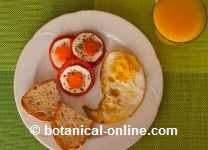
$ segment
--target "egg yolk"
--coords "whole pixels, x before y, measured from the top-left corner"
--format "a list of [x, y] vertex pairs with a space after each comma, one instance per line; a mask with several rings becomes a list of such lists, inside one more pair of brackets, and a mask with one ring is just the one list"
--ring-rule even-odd
[[67, 59], [71, 57], [72, 53], [70, 47], [65, 44], [63, 45], [62, 46], [57, 48], [55, 52], [55, 54], [61, 62], [63, 62], [67, 60]]
[[93, 40], [93, 39], [90, 38], [86, 40], [83, 45], [84, 49], [84, 50], [87, 54], [91, 56], [95, 55], [98, 50], [100, 49], [101, 45], [100, 43]]
[[135, 78], [136, 72], [138, 71], [138, 67], [139, 67], [138, 63], [135, 57], [129, 54], [120, 54], [114, 61], [112, 65], [112, 71], [115, 78], [116, 79], [120, 81], [126, 82]]
[[81, 87], [84, 81], [82, 73], [78, 72], [72, 72], [68, 74], [67, 83], [68, 81], [69, 86], [72, 88], [77, 88]]

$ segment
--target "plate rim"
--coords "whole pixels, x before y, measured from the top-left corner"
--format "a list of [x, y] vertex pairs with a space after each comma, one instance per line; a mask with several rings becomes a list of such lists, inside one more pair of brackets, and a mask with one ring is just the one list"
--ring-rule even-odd
[[[123, 18], [114, 14], [108, 12], [96, 10], [82, 10], [74, 12], [64, 14], [54, 18], [50, 20], [46, 23], [41, 26], [33, 35], [27, 42], [21, 52], [17, 60], [16, 66], [14, 74], [13, 83], [13, 88], [15, 103], [17, 109], [21, 119], [24, 124], [24, 125], [30, 132], [30, 129], [25, 120], [24, 119], [23, 114], [20, 112], [22, 111], [20, 107], [18, 107], [17, 99], [17, 95], [16, 91], [17, 87], [16, 88], [17, 76], [17, 70], [20, 64], [19, 65], [19, 60], [21, 59], [24, 54], [25, 49], [26, 49], [31, 41], [37, 36], [42, 33], [41, 31], [52, 22], [53, 22], [58, 19], [64, 17], [71, 15], [85, 13], [98, 13], [106, 15], [111, 15], [109, 16], [115, 17], [126, 23], [133, 28], [139, 32], [149, 44], [153, 50], [152, 53], [153, 53], [160, 68], [159, 72], [161, 73], [161, 88], [160, 99], [158, 107], [155, 114], [154, 118], [151, 122], [150, 126], [147, 128], [150, 128], [157, 116], [161, 102], [162, 102], [163, 93], [164, 89], [164, 79], [163, 74], [162, 67], [159, 60], [154, 48], [148, 37], [137, 27], [134, 24]], [[38, 141], [44, 146], [47, 148], [51, 149], [55, 149], [52, 147], [51, 147], [48, 145], [37, 136], [32, 135]], [[136, 142], [132, 144], [127, 146], [128, 147], [132, 146], [134, 144], [140, 140], [143, 136], [139, 136], [139, 137]], [[145, 75], [146, 77], [146, 74]]]

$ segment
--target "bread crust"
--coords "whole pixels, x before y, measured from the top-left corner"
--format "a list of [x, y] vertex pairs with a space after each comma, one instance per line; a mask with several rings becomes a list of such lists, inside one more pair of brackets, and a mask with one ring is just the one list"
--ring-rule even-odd
[[[57, 82], [53, 79], [48, 79], [50, 80], [46, 80], [33, 85], [24, 95], [21, 100], [21, 103], [26, 112], [33, 116], [34, 117], [42, 121], [51, 121], [52, 117], [52, 116], [45, 115], [44, 113], [40, 112], [36, 112], [33, 108], [30, 103], [26, 102], [28, 98], [27, 96], [30, 92], [36, 88], [48, 83], [54, 81], [55, 83]], [[58, 105], [58, 103], [57, 103], [55, 107], [59, 106]], [[55, 108], [54, 111], [55, 113]]]
[[[87, 136], [85, 135], [83, 139], [79, 141], [79, 144], [70, 145], [64, 144], [63, 139], [60, 139], [62, 138], [60, 137], [64, 135], [54, 135], [53, 136], [58, 145], [64, 150], [77, 150], [79, 149], [81, 145], [83, 145], [89, 136]], [[63, 104], [64, 105], [66, 105], [62, 102], [59, 102], [57, 109], [54, 114], [53, 118], [51, 122], [51, 126], [53, 129], [56, 128], [60, 128], [60, 126], [58, 126], [56, 120], [58, 116], [58, 113], [62, 111]], [[90, 119], [91, 122], [89, 126], [89, 128], [92, 128], [93, 127], [93, 123]], [[75, 135], [68, 135], [71, 136], [77, 136]], [[66, 126], [65, 128], [67, 128]], [[67, 136], [66, 134], [65, 136]]]

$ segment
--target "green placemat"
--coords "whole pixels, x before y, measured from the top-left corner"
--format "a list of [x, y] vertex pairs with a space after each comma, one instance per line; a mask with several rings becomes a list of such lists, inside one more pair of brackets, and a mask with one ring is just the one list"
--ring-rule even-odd
[[[208, 32], [207, 28], [200, 38], [186, 45], [176, 46], [168, 46], [160, 42], [155, 35], [152, 23], [152, 7], [155, 0], [43, 0], [0, 0], [0, 150], [42, 150], [46, 149], [33, 138], [23, 124], [16, 109], [13, 93], [13, 79], [16, 62], [25, 44], [41, 26], [53, 18], [66, 13], [84, 9], [96, 9], [111, 12], [127, 19], [141, 29], [150, 40], [155, 48], [163, 68], [165, 85], [164, 91], [164, 95], [158, 115], [152, 127], [162, 128], [171, 127], [178, 128], [178, 136], [146, 136], [129, 149], [132, 150], [207, 150], [208, 148], [208, 69]], [[208, 0], [204, 0], [206, 6], [208, 6]]]

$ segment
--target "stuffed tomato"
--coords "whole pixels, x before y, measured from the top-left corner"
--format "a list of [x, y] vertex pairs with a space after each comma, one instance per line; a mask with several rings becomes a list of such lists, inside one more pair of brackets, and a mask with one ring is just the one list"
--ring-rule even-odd
[[79, 33], [73, 41], [72, 44], [72, 49], [73, 55], [82, 60], [89, 63], [89, 64], [94, 65], [98, 64], [101, 60], [103, 57], [105, 52], [105, 48], [103, 40], [96, 34], [91, 32], [81, 32], [83, 33]]
[[72, 50], [71, 48], [72, 42], [74, 38], [74, 36], [62, 36], [57, 38], [52, 42], [52, 43], [49, 50], [49, 55], [52, 66], [56, 69], [59, 70], [63, 65], [64, 64], [70, 59], [73, 57]]
[[57, 81], [58, 79], [58, 84], [64, 92], [65, 92], [70, 95], [75, 96], [79, 96], [83, 95], [89, 91], [89, 89], [93, 87], [95, 80], [95, 76], [94, 71], [88, 63], [82, 61], [77, 59], [72, 59], [74, 60], [69, 61], [65, 64], [63, 66], [59, 71]]

